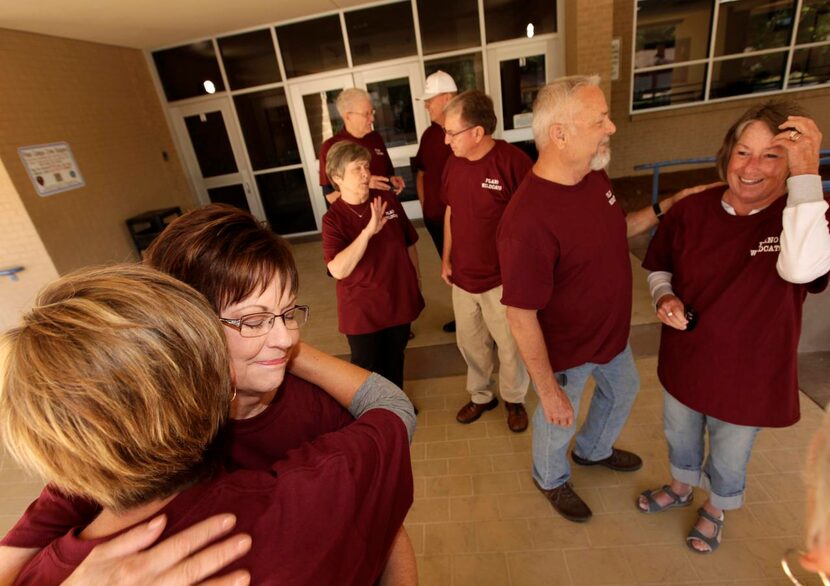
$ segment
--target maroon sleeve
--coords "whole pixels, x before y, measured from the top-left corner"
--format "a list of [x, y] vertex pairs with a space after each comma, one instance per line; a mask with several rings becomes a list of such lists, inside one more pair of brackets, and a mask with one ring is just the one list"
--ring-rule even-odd
[[424, 155], [425, 145], [424, 138], [428, 131], [425, 131], [422, 135], [420, 141], [418, 150], [416, 154], [412, 161], [412, 166], [414, 170], [419, 171], [424, 171]]
[[[383, 145], [384, 157], [387, 169], [387, 176], [391, 176], [395, 175], [395, 169], [392, 161], [386, 148], [384, 143]], [[384, 142], [381, 141], [382, 145]]]
[[674, 234], [678, 227], [679, 213], [672, 213], [673, 209], [663, 217], [659, 224], [647, 250], [642, 266], [649, 271], [665, 271], [673, 273], [673, 256], [672, 245]]
[[328, 151], [332, 145], [330, 138], [322, 143], [320, 148], [319, 163], [319, 185], [324, 187], [330, 185], [329, 179], [326, 173], [326, 159]]
[[398, 216], [401, 222], [401, 226], [404, 236], [405, 242], [407, 247], [414, 245], [418, 241], [419, 237], [416, 230], [412, 224], [401, 204], [396, 197], [386, 195], [387, 200]]
[[0, 545], [12, 547], [42, 549], [74, 527], [87, 525], [101, 512], [100, 506], [91, 501], [76, 497], [68, 497], [51, 485], [47, 485], [36, 500], [30, 504], [24, 514], [4, 537]]
[[351, 242], [347, 240], [341, 229], [336, 210], [330, 208], [322, 218], [322, 238], [324, 261], [328, 264], [337, 254], [348, 246]]
[[314, 435], [317, 436], [340, 430], [355, 421], [350, 413], [321, 388], [299, 377], [295, 377], [300, 390], [308, 400], [310, 412], [309, 419], [309, 424], [314, 426]]
[[450, 205], [447, 191], [448, 179], [450, 173], [452, 154], [445, 164], [442, 173], [441, 185], [440, 194], [440, 199], [442, 203], [446, 206]]
[[554, 268], [559, 256], [559, 247], [556, 241], [544, 241], [539, 237], [534, 236], [534, 228], [538, 222], [525, 223], [518, 220], [515, 215], [506, 216], [498, 231], [497, 245], [503, 288], [502, 305], [525, 309], [539, 310], [547, 306], [554, 290]]

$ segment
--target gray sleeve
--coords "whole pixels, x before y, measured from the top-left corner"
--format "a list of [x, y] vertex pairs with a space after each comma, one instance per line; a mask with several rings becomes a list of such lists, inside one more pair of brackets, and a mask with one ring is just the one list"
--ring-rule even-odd
[[406, 427], [410, 443], [411, 443], [415, 429], [416, 421], [413, 405], [401, 389], [380, 375], [373, 372], [359, 388], [349, 407], [349, 411], [356, 419], [366, 412], [372, 409], [386, 409], [400, 417]]

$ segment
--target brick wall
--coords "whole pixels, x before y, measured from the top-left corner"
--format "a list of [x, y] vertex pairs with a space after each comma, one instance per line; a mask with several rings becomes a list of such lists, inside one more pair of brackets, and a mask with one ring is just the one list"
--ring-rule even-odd
[[[0, 155], [20, 199], [57, 270], [62, 273], [84, 265], [138, 259], [123, 220], [146, 210], [178, 205], [184, 208], [196, 205], [177, 155], [143, 54], [137, 50], [0, 29], [0, 79], [6, 80], [0, 87]], [[38, 197], [17, 154], [18, 147], [59, 141], [69, 142], [87, 186], [47, 197]], [[163, 161], [162, 151], [169, 153], [169, 161]]]
[[581, 75], [599, 74], [602, 79], [602, 88], [606, 95], [610, 95], [611, 86], [610, 82], [611, 66], [610, 60], [613, 26], [614, 0], [566, 0], [565, 5], [566, 71], [568, 75]]

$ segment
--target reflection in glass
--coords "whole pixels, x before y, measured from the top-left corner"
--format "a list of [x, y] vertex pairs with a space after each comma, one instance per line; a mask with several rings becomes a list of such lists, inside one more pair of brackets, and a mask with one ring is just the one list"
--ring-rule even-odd
[[395, 175], [403, 178], [405, 182], [405, 187], [401, 193], [397, 197], [400, 202], [409, 201], [417, 201], [416, 180], [411, 165], [406, 165], [401, 167], [395, 167]]
[[777, 53], [719, 61], [714, 63], [710, 94], [710, 98], [718, 98], [763, 92], [780, 90], [783, 84], [784, 70], [786, 63], [786, 51]]
[[201, 173], [204, 178], [213, 177], [237, 172], [237, 167], [221, 111], [212, 112], [185, 117], [184, 119], [188, 134], [200, 168]]
[[367, 90], [370, 95], [376, 111], [374, 124], [374, 128], [383, 138], [387, 148], [418, 143], [416, 129], [409, 78], [400, 78], [398, 79], [386, 80], [367, 84]]
[[206, 95], [205, 82], [212, 81], [217, 92], [225, 90], [213, 46], [209, 40], [184, 46], [153, 52], [153, 59], [167, 100], [172, 101]]
[[829, 45], [796, 50], [793, 57], [788, 83], [788, 87], [799, 87], [827, 83], [830, 79], [830, 45]]
[[412, 10], [410, 2], [404, 1], [345, 13], [346, 26], [353, 63], [355, 66], [417, 54]]
[[518, 117], [520, 114], [531, 114], [533, 102], [538, 92], [545, 84], [545, 55], [540, 55], [510, 60], [500, 61], [500, 68], [502, 112], [503, 129], [508, 130], [530, 126], [531, 116]]
[[460, 92], [472, 89], [478, 89], [484, 92], [484, 78], [482, 56], [480, 52], [443, 58], [426, 61], [424, 65], [426, 77], [439, 70], [446, 71], [453, 79]]
[[477, 0], [417, 0], [417, 4], [423, 53], [426, 55], [456, 50], [481, 45]]
[[239, 89], [280, 82], [280, 75], [275, 50], [270, 30], [267, 29], [218, 39], [218, 44], [228, 81], [231, 89]]
[[634, 64], [635, 69], [706, 58], [708, 54], [713, 2], [709, 0], [637, 0], [637, 25]]
[[527, 140], [513, 143], [512, 144], [520, 149], [524, 152], [535, 162], [538, 158], [539, 154], [535, 144], [535, 140]]
[[280, 234], [289, 234], [316, 230], [317, 228], [305, 180], [303, 169], [292, 170], [256, 175], [256, 180], [266, 217], [272, 230]]
[[335, 106], [336, 98], [342, 90], [338, 89], [303, 95], [303, 102], [314, 151], [319, 154], [321, 144], [342, 129], [344, 125]]
[[250, 211], [245, 193], [244, 187], [240, 184], [236, 184], [222, 187], [208, 189], [207, 191], [211, 202], [227, 204], [231, 205], [246, 211]]
[[337, 14], [325, 17], [288, 24], [276, 27], [278, 40], [287, 78], [294, 77], [348, 67], [340, 22]]
[[[551, 0], [484, 0], [486, 40], [489, 43], [549, 33], [555, 33], [557, 29], [556, 16], [556, 3]], [[528, 25], [531, 25], [532, 35], [528, 35]]]
[[715, 56], [743, 53], [789, 45], [792, 32], [796, 0], [737, 0], [720, 4], [719, 9]]
[[830, 0], [802, 0], [802, 5], [797, 40], [797, 44], [826, 41], [830, 40]]
[[634, 110], [702, 101], [704, 92], [706, 72], [706, 64], [697, 65], [656, 70], [635, 74], [634, 80], [633, 105]]
[[234, 100], [242, 131], [253, 169], [258, 170], [274, 167], [302, 163], [296, 141], [284, 90], [279, 88], [259, 92], [237, 95]]

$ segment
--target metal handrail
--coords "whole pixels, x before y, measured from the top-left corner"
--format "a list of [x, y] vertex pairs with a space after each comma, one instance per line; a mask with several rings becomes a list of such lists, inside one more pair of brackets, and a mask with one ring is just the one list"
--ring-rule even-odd
[[[659, 196], [659, 181], [661, 168], [672, 166], [698, 164], [711, 163], [715, 162], [716, 157], [712, 156], [702, 157], [664, 161], [635, 165], [633, 169], [637, 171], [649, 169], [653, 169], [652, 186], [652, 204], [657, 203]], [[830, 164], [830, 149], [820, 151], [820, 164]], [[830, 180], [826, 180], [822, 182], [823, 191], [830, 194]]]
[[16, 266], [14, 267], [9, 267], [0, 269], [0, 276], [5, 276], [9, 277], [13, 281], [19, 281], [18, 273], [24, 270], [24, 266]]

